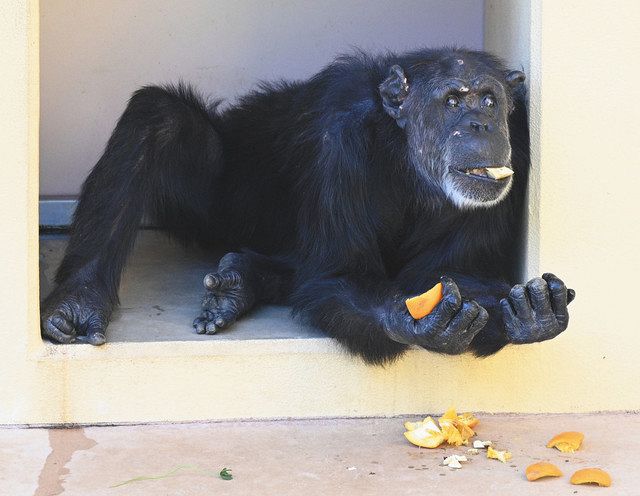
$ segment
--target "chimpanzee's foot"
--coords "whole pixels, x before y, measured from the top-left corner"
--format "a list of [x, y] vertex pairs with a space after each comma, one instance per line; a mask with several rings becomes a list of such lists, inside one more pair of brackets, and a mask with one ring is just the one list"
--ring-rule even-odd
[[66, 285], [57, 287], [46, 299], [42, 304], [41, 321], [42, 336], [58, 343], [85, 342], [95, 345], [105, 344], [105, 332], [112, 309], [109, 299], [103, 291], [93, 284], [86, 283], [71, 287]]
[[217, 272], [208, 274], [204, 277], [204, 284], [206, 292], [202, 302], [202, 313], [194, 320], [193, 325], [198, 334], [215, 334], [219, 329], [223, 329], [229, 326], [253, 307], [256, 301], [255, 290], [249, 282], [248, 265], [245, 254], [229, 253], [221, 259]]

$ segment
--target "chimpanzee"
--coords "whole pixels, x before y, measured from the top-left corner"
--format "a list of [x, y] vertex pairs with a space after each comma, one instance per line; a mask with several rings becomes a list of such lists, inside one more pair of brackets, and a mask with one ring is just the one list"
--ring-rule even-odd
[[[133, 94], [102, 155], [83, 185], [66, 252], [56, 276], [56, 288], [43, 304], [42, 327], [44, 337], [63, 343], [79, 341], [102, 345], [127, 256], [131, 251], [143, 213], [175, 239], [227, 251], [216, 271], [206, 275], [202, 312], [193, 323], [196, 333], [215, 334], [261, 303], [290, 304], [294, 313], [327, 333], [368, 363], [384, 364], [400, 356], [411, 345], [446, 354], [474, 353], [486, 357], [509, 343], [529, 343], [552, 339], [568, 327], [567, 305], [576, 294], [552, 273], [515, 286], [515, 271], [529, 163], [527, 122], [522, 71], [508, 71], [497, 58], [484, 52], [450, 47], [374, 56], [359, 52], [342, 56], [306, 81], [265, 84], [222, 111], [219, 101], [206, 101], [187, 85], [144, 87]], [[440, 280], [443, 285], [443, 299], [428, 316], [415, 321], [406, 310], [405, 298], [424, 292]]]

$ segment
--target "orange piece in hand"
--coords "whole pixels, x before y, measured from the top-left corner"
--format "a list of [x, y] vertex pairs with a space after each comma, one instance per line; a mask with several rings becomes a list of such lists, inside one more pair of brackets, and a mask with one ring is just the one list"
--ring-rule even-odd
[[526, 478], [530, 481], [533, 481], [545, 477], [558, 477], [562, 476], [562, 472], [554, 465], [548, 462], [538, 462], [540, 463], [535, 463], [527, 467], [525, 471]]
[[593, 483], [599, 486], [609, 487], [612, 482], [610, 475], [606, 472], [598, 468], [587, 468], [576, 471], [572, 476], [570, 480], [571, 484], [586, 484]]
[[441, 300], [443, 295], [443, 287], [442, 283], [438, 283], [432, 288], [423, 294], [407, 299], [406, 303], [407, 308], [412, 317], [417, 320], [422, 318], [429, 314]]
[[584, 438], [584, 434], [578, 432], [570, 431], [568, 432], [563, 432], [553, 437], [546, 445], [549, 449], [554, 447], [563, 452], [568, 452], [572, 453], [579, 449]]

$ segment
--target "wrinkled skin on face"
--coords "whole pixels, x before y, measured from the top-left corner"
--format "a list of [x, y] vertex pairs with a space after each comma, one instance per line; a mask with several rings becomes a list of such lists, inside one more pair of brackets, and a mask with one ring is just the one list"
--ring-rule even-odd
[[[512, 182], [510, 175], [511, 153], [508, 118], [513, 108], [512, 92], [524, 81], [524, 74], [519, 71], [503, 73], [472, 59], [468, 61], [454, 56], [444, 60], [438, 60], [436, 69], [428, 62], [408, 68], [392, 67], [386, 81], [380, 86], [385, 109], [406, 132], [410, 160], [418, 175], [431, 185], [437, 185], [448, 200], [461, 209], [489, 207], [501, 201], [509, 192]], [[493, 178], [487, 169], [497, 170], [503, 166], [509, 169], [500, 169], [505, 177]]]

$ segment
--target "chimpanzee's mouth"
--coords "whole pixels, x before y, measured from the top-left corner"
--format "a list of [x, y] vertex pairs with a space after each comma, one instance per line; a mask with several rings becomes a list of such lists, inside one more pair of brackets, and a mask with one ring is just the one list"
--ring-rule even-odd
[[461, 169], [452, 169], [457, 173], [465, 175], [472, 178], [483, 179], [497, 182], [505, 180], [514, 174], [514, 170], [509, 167], [505, 166], [493, 166], [489, 167], [480, 167]]

